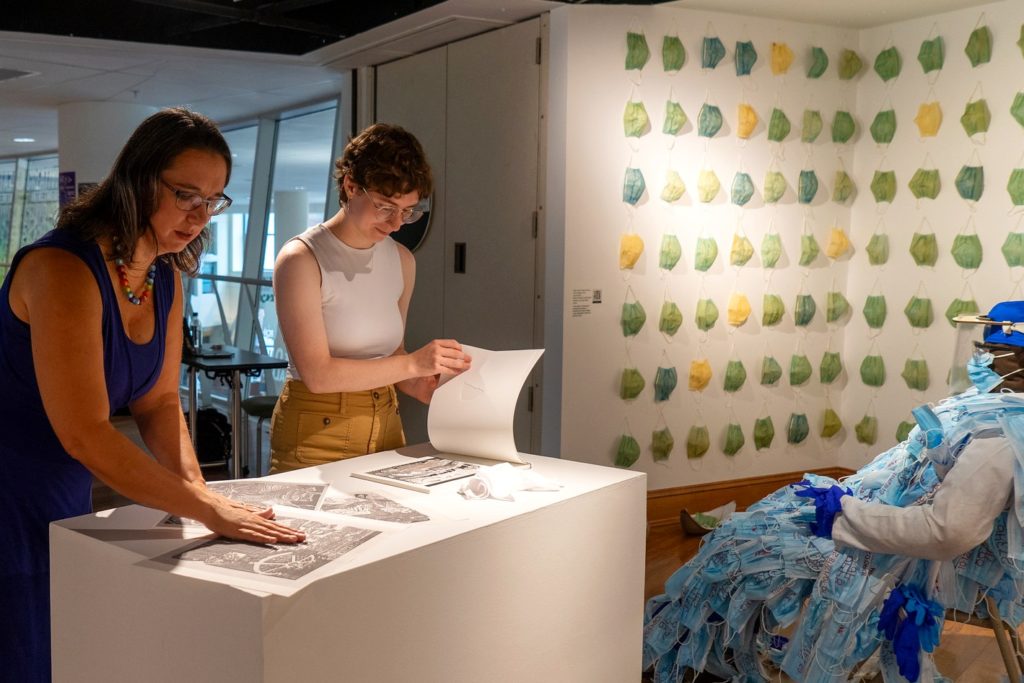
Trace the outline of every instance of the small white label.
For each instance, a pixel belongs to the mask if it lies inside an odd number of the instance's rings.
[[[602,301],[602,289],[573,289],[571,305],[572,309],[572,318],[578,318],[592,314],[592,305],[600,304]]]

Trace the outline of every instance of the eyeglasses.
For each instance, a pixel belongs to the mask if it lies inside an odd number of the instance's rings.
[[[223,195],[209,199],[203,197],[196,193],[176,188],[165,181],[161,179],[162,183],[174,192],[175,196],[175,204],[178,209],[185,211],[192,211],[204,204],[208,215],[213,216],[223,213],[226,209],[230,207],[233,201],[229,196]]]
[[[391,222],[396,215],[400,214],[400,220],[402,224],[410,224],[419,220],[423,215],[424,211],[419,205],[402,209],[394,205],[388,204],[378,204],[368,192],[365,187],[360,187],[362,191],[376,209],[376,215],[379,220],[386,222]]]

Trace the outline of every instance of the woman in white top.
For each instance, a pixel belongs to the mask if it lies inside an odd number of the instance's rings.
[[[456,340],[435,340],[408,354],[403,341],[406,318],[415,280],[415,261],[411,252],[388,235],[422,216],[417,204],[432,191],[431,171],[416,137],[397,126],[376,123],[351,140],[335,167],[341,208],[333,217],[284,244],[277,258],[273,279],[278,320],[290,358],[287,379],[274,412],[271,430],[272,472],[285,471],[403,446],[405,442],[397,402],[396,389],[425,403],[429,402],[441,373],[456,374],[470,367],[470,359]]]

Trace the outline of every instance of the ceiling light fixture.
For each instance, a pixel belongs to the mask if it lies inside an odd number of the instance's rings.
[[[36,141],[35,138],[29,137],[14,137],[12,142],[19,143],[31,143]]]

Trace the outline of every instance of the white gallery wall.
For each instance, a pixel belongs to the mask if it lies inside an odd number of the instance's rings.
[[[548,282],[562,285],[561,417],[559,450],[565,458],[612,465],[623,434],[635,437],[641,451],[632,468],[647,471],[652,489],[840,465],[855,467],[894,442],[897,425],[917,403],[943,397],[954,332],[942,314],[968,285],[982,310],[1011,295],[1022,273],[1008,267],[999,250],[1008,232],[1020,229],[1005,187],[1012,167],[1023,166],[1024,131],[1009,113],[1010,101],[1023,86],[1024,60],[1017,45],[1024,5],[1005,2],[864,31],[662,7],[568,7],[552,12],[548,154],[548,246],[564,247],[564,261],[548,269]],[[949,254],[953,239],[972,218],[985,250],[977,272],[964,272]],[[990,131],[972,142],[958,120],[978,83],[993,115]],[[991,63],[972,69],[962,49],[983,12],[995,40]],[[934,267],[917,267],[909,253],[910,238],[926,216],[936,235],[940,254]],[[970,205],[958,196],[953,180],[963,164],[985,166],[986,184],[982,199]],[[935,200],[915,200],[906,185],[918,166],[939,167],[943,190]],[[922,140],[913,121],[919,104],[933,98],[941,103],[945,117],[937,137]],[[946,55],[944,68],[927,80],[916,58],[922,40],[943,35]],[[906,358],[916,354],[928,361],[932,381],[927,391],[911,391],[900,376]],[[902,311],[914,294],[932,299],[935,321],[925,330],[913,330]],[[892,103],[898,126],[891,145],[877,146],[868,129],[876,113]],[[860,378],[860,361],[871,352],[884,356],[888,376],[882,388],[865,387]],[[877,53],[892,44],[902,56],[901,74],[886,85],[872,68]],[[639,138],[624,135],[623,114],[629,101],[643,101],[651,129]],[[625,70],[627,32],[644,33],[651,58],[641,70]],[[884,293],[889,315],[881,330],[869,330],[861,312],[867,295]],[[678,35],[688,53],[679,72],[663,70],[661,51],[664,36]],[[892,203],[877,203],[869,187],[877,169],[895,171],[897,192]],[[711,139],[697,135],[698,113],[705,102],[719,107],[725,123]],[[876,230],[890,235],[890,258],[884,266],[870,266],[864,248]],[[637,335],[625,337],[619,320],[626,302],[640,302],[648,319]],[[626,167],[640,168],[647,190],[635,206],[622,201]],[[678,136],[663,134],[666,100],[677,100],[690,120]],[[853,114],[858,130],[848,143],[833,142],[829,127],[839,110]],[[701,40],[717,34],[727,53],[715,69],[701,69]],[[784,253],[774,269],[763,267],[759,248],[766,233],[779,233]],[[751,41],[759,55],[750,74],[738,77],[734,60],[737,41]],[[788,184],[779,203],[765,203],[762,186],[767,170],[781,171]],[[845,370],[835,382],[822,384],[818,369],[825,351],[840,352]],[[714,238],[719,255],[707,273],[694,268],[697,238]],[[665,234],[677,236],[683,256],[672,270],[659,268],[659,250]],[[742,208],[729,200],[735,173],[748,173],[757,191]],[[787,310],[779,325],[762,326],[763,295],[779,294]],[[659,316],[665,301],[676,302],[684,319],[676,335],[659,332]],[[622,369],[637,368],[647,384],[635,399],[620,399]],[[856,79],[840,80],[837,68],[842,50],[854,49],[865,65]],[[622,235],[639,236],[644,248],[633,268],[619,268]],[[665,401],[654,400],[657,368],[676,368],[678,385]],[[677,171],[688,189],[680,200],[668,203],[659,197],[669,169]],[[800,141],[804,110],[819,111],[825,126],[813,144]],[[695,324],[697,301],[711,299],[720,311],[717,323],[705,333]],[[774,107],[785,112],[792,129],[782,142],[768,141],[768,122]],[[772,43],[785,43],[796,56],[787,73],[775,74],[770,66]],[[748,103],[761,119],[749,139],[738,138],[738,104]],[[710,448],[701,457],[687,458],[687,439],[693,427],[707,427]],[[794,323],[794,303],[800,294],[812,295],[818,311],[808,326]],[[806,356],[814,369],[810,380],[794,387],[788,377],[793,355]],[[722,187],[712,202],[698,200],[700,171],[713,170]],[[668,459],[655,460],[651,433],[668,428],[676,443]],[[836,171],[845,169],[858,188],[852,199],[833,201]],[[748,237],[755,253],[744,265],[731,265],[729,256],[736,235]],[[866,415],[878,417],[877,443],[859,443],[853,427]],[[851,309],[832,323],[825,320],[828,292],[842,292]],[[820,187],[809,204],[798,201],[799,174],[813,169]],[[741,360],[748,378],[737,391],[723,389],[728,362]],[[705,389],[688,387],[691,363],[706,360],[713,374]],[[824,49],[831,63],[819,79],[806,77],[813,45]],[[772,387],[760,384],[762,361],[768,354],[782,366],[782,379]],[[722,452],[728,424],[739,424],[746,444],[732,457]],[[752,310],[742,325],[729,325],[729,301],[744,294]],[[770,417],[776,434],[769,447],[755,449],[754,425]],[[833,407],[845,427],[833,437],[820,436],[825,408]],[[792,415],[806,415],[809,433],[799,444],[787,440]],[[836,227],[851,239],[851,247],[832,258],[826,254]],[[804,235],[814,235],[821,252],[805,266],[799,264]]]

